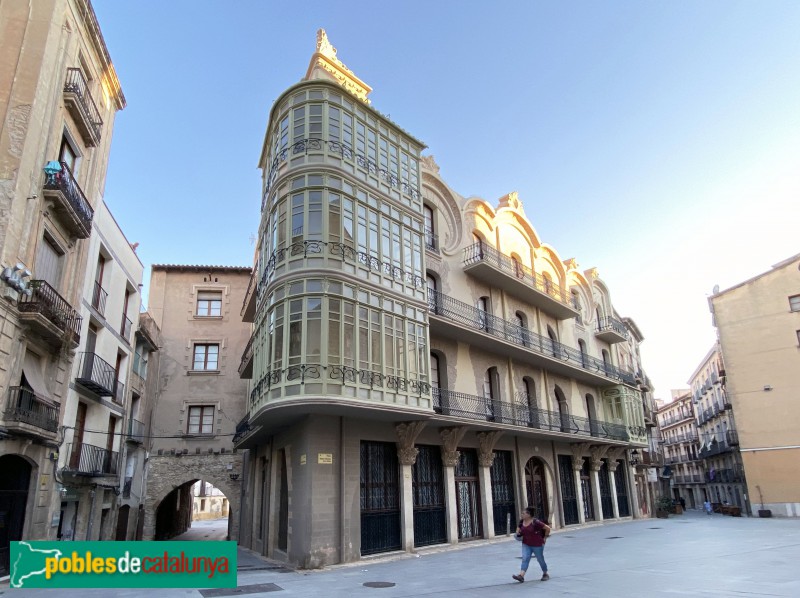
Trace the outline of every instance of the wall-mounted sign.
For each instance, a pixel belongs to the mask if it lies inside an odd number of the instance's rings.
[[[318,456],[318,464],[332,464],[333,462],[333,458],[332,454],[328,453],[319,453]]]
[[[307,461],[307,457],[306,454],[302,454],[300,457],[300,465],[306,465]]]

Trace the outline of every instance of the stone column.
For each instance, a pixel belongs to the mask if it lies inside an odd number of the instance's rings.
[[[624,462],[627,469],[629,488],[629,496],[632,497],[632,514],[634,519],[638,519],[642,518],[642,514],[640,506],[639,494],[637,489],[636,480],[636,472],[635,467],[626,462]]]
[[[490,538],[495,536],[493,513],[493,498],[491,484],[491,474],[490,470],[494,457],[494,447],[498,439],[504,433],[501,431],[495,431],[491,432],[482,432],[477,434],[480,450],[478,455],[480,468],[479,473],[479,480],[481,495],[482,515],[484,535],[485,538]]]
[[[617,460],[609,457],[608,464],[609,480],[612,498],[613,515],[615,519],[620,518],[617,494],[616,478],[615,474],[618,464]]]
[[[571,445],[573,456],[573,470],[574,482],[576,490],[577,505],[578,511],[579,521],[580,525],[585,523],[584,499],[581,481],[581,473],[583,465],[583,444],[576,443]]]
[[[590,446],[591,461],[590,476],[593,492],[593,504],[595,512],[595,521],[603,521],[605,518],[602,507],[601,486],[600,488],[599,472],[603,465],[603,459],[608,450],[609,445]]]
[[[448,542],[454,544],[458,542],[458,523],[457,494],[455,484],[455,468],[461,455],[457,448],[458,444],[466,432],[466,428],[461,427],[441,430],[440,435],[444,443],[441,449],[444,469],[445,494],[447,509],[447,517],[448,527],[447,532]]]
[[[414,539],[413,484],[412,469],[419,451],[414,445],[416,439],[426,422],[418,421],[417,422],[403,423],[397,425],[395,429],[398,439],[397,446],[399,459],[401,467],[401,515],[402,545],[404,550],[412,552],[414,545]]]

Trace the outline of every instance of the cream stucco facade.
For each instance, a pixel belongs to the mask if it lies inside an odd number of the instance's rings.
[[[261,159],[264,183],[256,265],[241,314],[253,327],[252,342],[243,356],[241,374],[251,380],[247,417],[237,428],[236,447],[248,449],[244,485],[249,507],[243,511],[241,543],[265,555],[309,568],[356,560],[365,555],[504,535],[524,505],[533,504],[555,527],[641,515],[649,503],[647,484],[629,460],[629,450],[649,445],[642,390],[645,381],[638,350],[641,332],[615,312],[610,292],[595,269],[583,269],[548,245],[530,223],[518,194],[509,192],[496,201],[461,196],[446,184],[433,157],[420,154],[426,146],[369,105],[369,88],[341,63],[322,30],[305,79],[282,94],[272,108]]]
[[[800,487],[796,482],[797,461],[800,456],[800,407],[796,398],[800,395],[800,360],[800,253],[779,263],[766,272],[711,296],[710,302],[724,360],[728,397],[735,413],[741,455],[747,482],[748,496],[754,510],[771,511],[773,516],[800,517]]]

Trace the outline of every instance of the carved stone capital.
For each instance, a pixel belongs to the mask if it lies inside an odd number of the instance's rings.
[[[419,451],[416,447],[410,446],[412,447],[402,447],[398,449],[398,457],[401,465],[414,465]]]
[[[458,445],[467,431],[467,427],[455,427],[440,430],[440,436],[443,440],[442,453],[443,462],[445,466],[455,467],[460,457],[460,453],[457,449]]]
[[[481,451],[478,456],[479,463],[481,467],[491,467],[496,454],[492,451],[487,453]]]
[[[591,467],[593,471],[598,471],[602,468],[603,464],[603,459],[610,448],[609,445],[596,445],[590,447],[591,463]]]
[[[455,467],[460,459],[460,451],[455,450],[453,451],[446,450],[443,446],[442,449],[442,459],[444,466],[451,467]]]
[[[581,443],[571,443],[570,446],[572,452],[573,460],[573,468],[575,471],[579,471],[582,469],[584,456],[585,445]]]
[[[608,462],[608,470],[610,473],[614,473],[617,469],[619,464],[615,459],[609,459]]]
[[[493,431],[489,432],[481,432],[477,434],[479,445],[479,462],[482,467],[491,467],[494,457],[494,448],[499,438],[503,435],[503,431]]]

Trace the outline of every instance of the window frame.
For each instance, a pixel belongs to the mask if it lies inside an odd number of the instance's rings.
[[[790,312],[800,312],[800,294],[796,294],[788,297],[789,305]]]
[[[222,309],[224,292],[220,289],[202,289],[197,291],[196,296],[194,315],[195,318],[222,318]],[[213,314],[213,303],[219,300],[219,314]],[[206,311],[209,313],[201,313],[201,302],[205,302],[208,303]],[[215,295],[214,299],[200,297],[203,295]]]
[[[210,404],[199,404],[195,405],[187,405],[186,434],[188,435],[209,436],[214,435],[214,422],[216,411],[216,405]],[[199,410],[199,420],[197,424],[197,431],[192,431],[192,418],[194,410]],[[204,419],[207,415],[206,410],[210,410],[210,415],[211,419],[210,424],[210,430],[206,432],[204,421]]]
[[[220,370],[220,362],[222,343],[218,341],[195,341],[192,345],[192,356],[193,354],[191,372],[212,373],[218,373]],[[213,346],[217,348],[216,357],[216,367],[212,369],[208,367],[208,348]],[[197,363],[198,348],[205,347],[203,363],[204,367],[199,369],[196,367]]]

